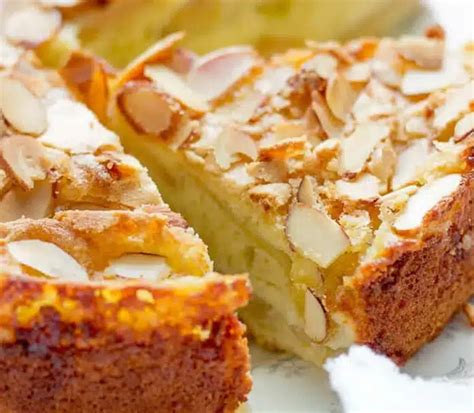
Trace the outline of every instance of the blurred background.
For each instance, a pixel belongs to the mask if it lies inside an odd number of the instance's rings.
[[[14,9],[36,1],[45,5],[60,5],[82,44],[108,59],[117,66],[121,66],[158,39],[172,32],[184,29],[187,33],[184,45],[199,53],[234,44],[253,44],[265,54],[291,47],[304,45],[304,39],[328,40],[333,39],[343,40],[362,35],[395,35],[411,33],[421,33],[429,24],[440,23],[448,32],[448,41],[455,42],[474,37],[474,0],[0,0],[0,11],[4,16]]]

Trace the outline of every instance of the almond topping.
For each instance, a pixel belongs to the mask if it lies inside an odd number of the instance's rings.
[[[281,160],[293,158],[300,156],[304,153],[305,147],[307,142],[305,138],[288,138],[277,142],[272,145],[260,147],[259,154],[259,160],[265,161],[274,160]]]
[[[417,170],[425,163],[429,156],[430,152],[429,143],[427,139],[421,139],[412,142],[404,151],[400,153],[398,157],[394,175],[392,179],[392,188],[396,190],[408,184],[415,182],[417,179]]]
[[[184,32],[178,32],[169,35],[166,37],[160,40],[149,48],[127,65],[127,67],[120,73],[115,82],[114,87],[118,88],[123,85],[129,80],[134,79],[141,76],[143,73],[145,65],[149,63],[156,63],[170,57],[175,47],[185,36]]]
[[[301,203],[307,206],[312,207],[318,207],[319,203],[317,188],[317,183],[315,178],[311,176],[307,175],[303,177],[303,178],[298,189],[297,194],[297,200]]]
[[[474,111],[466,115],[465,115],[465,116],[457,122],[455,128],[454,135],[457,141],[461,140],[465,137],[470,133],[473,133],[474,129]]]
[[[159,135],[170,127],[173,113],[169,103],[163,93],[157,90],[154,85],[134,82],[129,82],[118,95],[117,100],[118,106],[137,132],[153,135]]]
[[[188,75],[188,81],[191,87],[208,101],[212,101],[221,97],[237,82],[243,77],[248,74],[257,62],[254,51],[248,47],[240,46],[242,47],[229,47],[212,52],[201,58],[196,66],[192,69]]]
[[[305,318],[304,330],[307,336],[312,340],[319,343],[325,339],[327,335],[327,321],[324,309],[319,300],[311,289],[307,287],[305,294],[304,319]]]
[[[435,180],[420,188],[408,201],[405,208],[401,214],[395,221],[393,226],[396,231],[403,233],[418,229],[423,224],[424,218],[428,212],[434,208],[442,199],[447,197],[457,190],[462,180],[461,174],[451,174]]]
[[[38,240],[24,240],[7,243],[7,249],[13,258],[21,264],[41,273],[45,276],[53,278],[60,278],[75,281],[84,281],[88,280],[88,275],[84,268],[72,257],[54,244]]]
[[[146,65],[144,72],[145,76],[154,82],[157,87],[165,92],[185,106],[199,113],[206,112],[209,108],[203,97],[196,92],[177,74],[165,66],[161,65]]]
[[[3,196],[0,201],[0,222],[7,222],[16,220],[22,218],[40,219],[48,217],[51,213],[53,200],[53,191],[52,184],[46,181],[36,183],[34,188],[30,191],[24,191],[17,187],[12,189]]]
[[[302,66],[303,69],[308,70],[314,70],[317,75],[324,79],[329,79],[333,75],[337,68],[338,64],[338,60],[332,55],[328,53],[320,53],[311,59],[305,62]]]
[[[167,278],[171,273],[171,269],[167,263],[165,258],[160,256],[135,253],[133,254],[126,254],[112,261],[104,272],[106,276],[108,275],[131,279],[142,279],[150,281],[157,281]]]
[[[33,138],[19,135],[14,135],[0,140],[0,159],[7,165],[8,169],[12,174],[14,178],[24,189],[29,190],[33,188],[35,180],[43,180],[46,176],[46,161],[44,155],[44,150],[41,144]]]
[[[337,118],[333,115],[325,101],[319,92],[313,92],[312,98],[313,98],[312,104],[312,108],[318,119],[324,131],[329,138],[334,138],[339,136],[341,132],[342,125]]]
[[[265,209],[276,209],[286,205],[289,201],[291,196],[291,188],[289,184],[285,183],[272,183],[266,184],[258,185],[252,188],[248,191],[250,198],[254,201],[262,204]]]
[[[342,140],[341,147],[340,168],[342,173],[357,173],[361,171],[377,144],[388,137],[390,133],[390,130],[388,126],[379,122],[371,122],[358,125],[352,134]]]
[[[339,225],[322,211],[300,204],[295,204],[289,211],[286,227],[286,231],[290,244],[306,257],[312,260],[322,267],[327,268],[342,254],[349,248],[350,244],[349,240],[347,236]]]
[[[61,26],[61,15],[59,11],[54,9],[43,9],[35,7],[27,7],[13,13],[7,20],[5,27],[5,33],[8,39],[13,43],[32,48],[37,46],[52,38],[57,33]]]
[[[22,133],[37,135],[41,134],[47,128],[47,121],[45,108],[39,99],[18,80],[10,78],[0,78],[0,108],[6,120],[16,129]]]
[[[395,47],[398,53],[406,59],[413,61],[419,66],[425,69],[432,69],[430,70],[440,69],[442,65],[444,54],[444,42],[439,40],[420,37],[407,37],[402,38],[396,42],[396,46]]]
[[[357,93],[343,75],[337,73],[329,79],[326,91],[326,101],[334,116],[344,122],[351,111],[353,105],[357,98]]]
[[[335,181],[336,189],[340,196],[353,200],[364,200],[369,201],[376,200],[379,195],[379,180],[372,175],[368,174],[362,174],[356,181],[350,182],[345,181],[341,180]]]
[[[228,169],[233,161],[235,154],[242,154],[247,156],[254,161],[257,157],[257,146],[251,137],[245,133],[229,126],[221,132],[217,140],[214,153],[217,164],[224,169]]]

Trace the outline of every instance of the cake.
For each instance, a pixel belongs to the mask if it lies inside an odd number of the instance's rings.
[[[250,291],[246,275],[227,276],[215,273],[205,245],[180,215],[171,211],[143,166],[133,157],[125,153],[117,135],[106,129],[92,112],[69,95],[57,71],[44,69],[31,51],[0,37],[0,409],[1,413],[105,412],[124,413],[141,412],[232,412],[245,400],[251,385],[248,350],[244,327],[234,313],[247,302]],[[41,33],[39,25],[29,33]]]
[[[248,1],[230,0],[68,0],[34,0],[44,7],[58,7],[62,12],[65,23],[61,28],[59,35],[61,42],[50,43],[42,46],[49,58],[59,59],[71,46],[80,45],[104,57],[113,65],[124,66],[133,58],[159,39],[173,32],[184,30],[189,34],[184,40],[184,46],[198,53],[208,52],[217,48],[237,44],[254,44],[258,49],[267,53],[291,46],[301,46],[305,38],[324,40],[336,38],[348,38],[363,34],[388,34],[418,14],[420,1],[416,0],[404,0],[395,2],[388,0],[374,0],[363,2],[351,2],[323,0],[254,0]]]
[[[77,95],[87,102],[89,90],[97,90],[96,71],[109,79],[110,90],[101,97],[107,124],[121,136],[124,146],[148,167],[165,200],[191,223],[207,245],[218,270],[225,273],[249,272],[254,292],[250,304],[239,312],[256,341],[268,347],[288,351],[317,364],[354,343],[366,344],[402,364],[424,344],[436,336],[474,292],[473,203],[474,186],[473,85],[473,44],[451,51],[445,50],[444,32],[438,27],[431,27],[423,37],[363,38],[344,43],[307,41],[307,47],[263,58],[250,46],[227,47],[198,57],[178,46],[184,35],[178,32],[163,39],[116,74],[109,75],[105,63],[84,52],[75,52],[61,73]]]

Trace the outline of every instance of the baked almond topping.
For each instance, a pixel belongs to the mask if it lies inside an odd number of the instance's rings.
[[[417,178],[417,173],[419,169],[427,160],[430,153],[430,145],[427,139],[414,140],[404,151],[402,151],[398,156],[394,175],[392,179],[392,188],[396,190],[408,184],[415,182]]]
[[[403,37],[396,42],[396,51],[406,59],[413,61],[422,68],[431,70],[440,69],[442,65],[444,54],[444,42],[439,40],[420,37]]]
[[[173,112],[165,95],[150,84],[131,83],[127,84],[118,96],[118,104],[124,114],[137,131],[136,132],[154,135],[159,135],[170,127],[172,119]]]
[[[351,110],[353,105],[357,98],[357,94],[350,84],[342,74],[337,73],[329,78],[326,91],[326,101],[334,116],[340,120],[345,121]]]
[[[367,201],[376,200],[379,195],[379,180],[371,174],[362,174],[357,180],[352,182],[348,182],[343,180],[339,180],[335,183],[337,192],[342,198],[346,198],[357,201],[358,200],[363,200]]]
[[[36,182],[33,189],[29,191],[25,191],[18,187],[14,187],[0,198],[0,222],[7,222],[16,220],[22,218],[40,219],[48,217],[52,213],[53,199],[53,185],[46,181]]]
[[[394,229],[400,233],[407,232],[418,229],[423,223],[425,215],[431,210],[444,198],[449,196],[457,190],[462,180],[462,176],[458,174],[450,174],[430,182],[419,189],[408,201],[405,208],[395,221],[393,225]]]
[[[46,167],[47,163],[42,145],[32,138],[27,136],[18,135],[14,135],[0,140],[0,159],[4,162],[18,184],[27,190],[32,189],[36,180],[43,180],[46,176]]]
[[[472,113],[467,114],[456,123],[454,134],[455,138],[457,141],[461,140],[469,134],[474,132],[474,112],[470,112]]]
[[[6,120],[17,130],[22,133],[37,135],[41,134],[47,128],[47,120],[45,107],[39,99],[25,86],[19,80],[5,77],[0,78],[0,108]]]
[[[157,87],[185,106],[199,113],[205,112],[208,110],[208,106],[203,96],[202,96],[188,85],[184,79],[167,67],[162,65],[146,65],[144,71],[145,76],[154,82]]]
[[[341,132],[342,127],[342,123],[334,116],[328,107],[322,96],[318,92],[314,92],[312,96],[313,99],[312,104],[312,108],[318,119],[323,129],[326,133],[329,138],[334,138],[339,136]]]
[[[349,239],[342,229],[338,224],[322,211],[307,206],[302,204],[296,204],[290,208],[287,220],[286,229],[286,233],[290,244],[306,257],[312,260],[322,267],[327,268],[341,255],[347,250],[350,245]]]
[[[323,341],[327,337],[327,328],[328,330],[326,315],[320,300],[316,297],[315,293],[309,288],[307,288],[305,294],[304,317],[304,330],[307,336],[312,340],[319,343]]]
[[[46,277],[66,279],[72,281],[88,281],[88,275],[84,268],[72,257],[54,244],[38,240],[21,240],[7,243],[7,249],[11,256],[19,263],[37,272]]]
[[[257,148],[256,144],[250,136],[243,132],[231,127],[228,127],[221,132],[218,136],[214,151],[216,161],[219,166],[224,169],[228,169],[233,161],[236,154],[242,154],[253,160],[257,159]]]
[[[196,66],[192,69],[188,75],[188,80],[190,87],[198,93],[208,101],[212,101],[221,97],[237,82],[243,77],[248,74],[257,62],[255,52],[249,47],[242,46],[240,47],[231,47],[218,50],[200,58]]]
[[[264,208],[272,208],[276,209],[288,204],[291,197],[291,188],[289,184],[285,183],[271,183],[269,184],[264,184],[255,186],[248,191],[250,198],[256,202],[262,204]]]
[[[132,253],[130,254],[126,254],[110,262],[109,266],[104,271],[104,276],[116,276],[129,279],[141,279],[149,281],[156,281],[167,278],[171,273],[171,269],[167,263],[165,258],[160,256],[143,254]]]
[[[25,47],[35,47],[52,38],[61,27],[61,15],[59,11],[55,9],[45,9],[33,7],[27,7],[17,11],[8,18],[5,27],[5,33],[7,37],[12,43],[21,45]]]
[[[306,174],[302,180],[298,189],[297,194],[297,200],[301,203],[307,206],[312,207],[318,207],[319,203],[317,192],[317,182],[315,178]]]

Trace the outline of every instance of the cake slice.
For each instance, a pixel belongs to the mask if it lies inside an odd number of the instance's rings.
[[[434,26],[423,37],[403,37],[399,39],[362,38],[345,44],[308,42],[306,49],[295,49],[264,59],[248,46],[224,48],[175,66],[183,52],[178,46],[182,34],[170,35],[135,60],[113,78],[109,99],[108,123],[121,137],[125,147],[147,166],[167,202],[189,221],[206,242],[219,272],[249,272],[254,290],[252,301],[239,313],[257,340],[268,347],[286,350],[319,364],[327,357],[355,342],[364,343],[402,363],[437,334],[474,291],[473,220],[474,216],[473,57],[472,44],[449,54],[444,48],[443,30]],[[99,61],[78,51],[62,71],[68,83],[93,91],[97,83],[86,74],[105,70]]]
[[[246,304],[250,292],[246,276],[224,276],[215,273],[205,245],[181,216],[169,210],[145,169],[132,156],[125,154],[117,136],[102,126],[91,111],[70,96],[56,71],[44,70],[32,53],[0,38],[0,407],[1,413],[104,412],[124,413],[139,412],[231,412],[245,399],[251,385],[245,329],[235,315],[236,309]]]
[[[123,67],[135,56],[167,34],[182,30],[189,33],[183,44],[197,53],[204,53],[214,49],[239,43],[255,44],[260,50],[267,52],[293,46],[301,46],[305,38],[313,38],[323,40],[369,34],[389,34],[418,14],[420,2],[416,0],[405,0],[396,2],[384,0],[357,2],[318,0],[267,0],[251,1],[229,0],[118,0],[111,1],[89,0],[38,0],[36,4],[48,8],[56,7],[62,12],[65,22],[59,33],[60,42],[46,43],[43,48],[50,57],[58,58],[72,46],[80,45],[106,58],[113,64]]]

